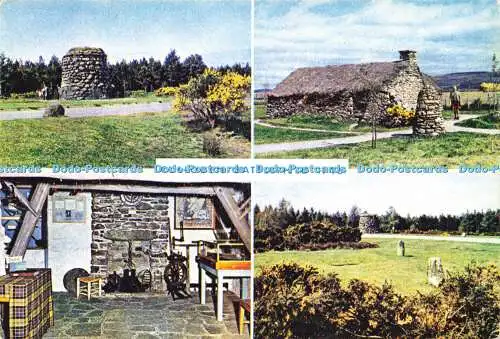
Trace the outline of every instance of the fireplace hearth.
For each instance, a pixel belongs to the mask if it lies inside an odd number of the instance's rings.
[[[151,286],[151,273],[147,270],[141,272],[140,277],[137,276],[135,269],[127,269],[127,268],[123,270],[123,276],[121,276],[115,272],[107,278],[107,282],[103,289],[106,293],[120,292],[129,293],[135,293],[144,292],[148,290]]]

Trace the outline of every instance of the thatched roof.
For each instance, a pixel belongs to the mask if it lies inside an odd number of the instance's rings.
[[[322,67],[314,67],[300,68],[294,71],[280,83],[275,88],[270,95],[277,97],[310,94],[323,94],[342,91],[356,92],[364,90],[369,90],[381,86],[386,82],[391,80],[404,68],[408,67],[409,61],[401,61],[358,64],[334,65]]]

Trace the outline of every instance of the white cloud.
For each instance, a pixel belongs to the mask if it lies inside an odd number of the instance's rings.
[[[473,64],[477,62],[477,55],[492,53],[492,46],[479,42],[464,40],[466,35],[481,33],[491,35],[491,40],[500,28],[500,20],[494,20],[496,9],[466,4],[439,5],[435,3],[424,5],[386,0],[372,2],[354,11],[341,14],[315,11],[314,3],[302,2],[291,8],[282,16],[275,16],[262,10],[257,12],[255,35],[256,77],[257,85],[263,84],[259,77],[276,79],[283,76],[283,69],[291,70],[295,67],[328,63],[363,62],[395,59],[399,49],[415,49],[422,55],[467,55]],[[445,60],[445,64],[427,65],[430,69],[426,71],[454,69],[452,57]],[[458,65],[465,71],[469,65]],[[264,70],[275,74],[263,74]],[[319,1],[323,6],[327,1]],[[331,6],[339,6],[343,3],[339,3]]]

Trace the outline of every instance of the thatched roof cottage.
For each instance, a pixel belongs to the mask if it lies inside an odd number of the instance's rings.
[[[379,121],[386,125],[393,125],[398,123],[391,121],[391,117],[384,113],[387,107],[398,103],[408,110],[416,110],[418,95],[425,83],[437,88],[432,79],[421,72],[417,63],[415,51],[405,50],[400,52],[400,59],[396,61],[359,64],[333,65],[322,67],[310,67],[297,69],[275,87],[268,97],[267,114],[271,117],[283,117],[293,115],[327,115],[342,121],[371,121],[372,114],[379,114]]]

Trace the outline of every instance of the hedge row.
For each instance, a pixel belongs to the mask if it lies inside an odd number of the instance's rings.
[[[467,267],[464,272],[448,275],[435,292],[406,297],[396,293],[391,285],[376,286],[360,280],[352,280],[347,287],[343,287],[336,275],[321,276],[314,267],[293,264],[283,264],[265,268],[255,280],[255,338],[430,338],[493,338],[499,334],[500,314],[500,272],[496,266],[475,266]]]
[[[358,228],[345,226],[341,227],[327,221],[322,222],[318,221],[311,222],[294,225],[283,229],[275,227],[271,228],[255,230],[255,251],[278,250],[320,249],[337,247],[340,242],[345,248],[350,244],[357,248],[364,248],[356,245],[361,239],[361,232]]]

